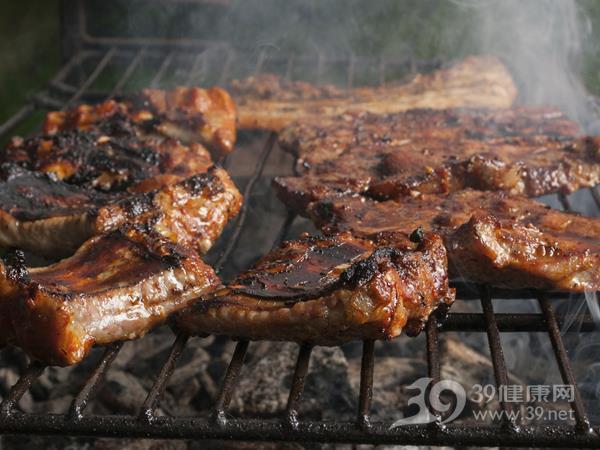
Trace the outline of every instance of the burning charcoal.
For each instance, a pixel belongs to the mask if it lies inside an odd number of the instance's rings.
[[[73,396],[69,395],[65,395],[67,396],[55,397],[43,402],[35,401],[32,406],[33,408],[32,413],[47,413],[64,414],[68,411],[71,404],[73,400]]]
[[[108,408],[111,412],[133,414],[137,412],[141,406],[147,394],[146,390],[140,383],[137,377],[129,373],[118,370],[113,370],[108,372],[106,379],[98,395],[98,397],[104,406]]]
[[[290,343],[268,343],[268,353],[265,346],[261,346],[260,353],[265,352],[264,356],[258,356],[243,368],[240,378],[240,382],[232,400],[232,411],[243,416],[275,416],[285,409],[298,352],[298,346]],[[338,417],[353,414],[354,400],[356,394],[351,387],[348,378],[348,364],[340,348],[317,347],[313,350],[299,415],[304,418],[317,418]]]

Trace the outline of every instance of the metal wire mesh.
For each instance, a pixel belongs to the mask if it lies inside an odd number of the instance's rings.
[[[571,446],[599,448],[600,440],[598,425],[591,426],[584,402],[578,389],[571,405],[575,419],[575,426],[544,426],[522,425],[510,419],[497,423],[470,425],[437,424],[413,425],[390,429],[390,423],[371,421],[371,404],[376,360],[373,341],[363,342],[359,397],[355,421],[305,421],[298,413],[313,347],[300,345],[286,408],[280,419],[239,419],[228,416],[228,407],[237,384],[249,344],[246,340],[238,342],[226,372],[210,418],[157,416],[156,408],[188,339],[184,336],[176,336],[170,352],[136,416],[90,415],[84,413],[121,349],[120,342],[108,347],[66,414],[28,414],[16,410],[14,406],[46,368],[36,362],[32,363],[0,404],[0,433],[21,433],[135,437],[196,438],[289,441],[320,441],[383,444],[483,445],[532,446]],[[145,77],[150,86],[167,86],[171,84],[223,84],[232,77],[259,72],[267,67],[289,77],[294,73],[317,80],[323,79],[324,64],[344,65],[345,85],[351,86],[359,77],[357,67],[373,67],[352,57],[338,61],[325,61],[319,54],[314,58],[275,58],[263,52],[253,61],[244,60],[232,50],[224,47],[193,51],[158,50],[145,47],[122,49],[115,45],[104,49],[82,51],[68,61],[44,91],[36,95],[11,118],[0,126],[0,137],[5,135],[39,109],[68,107],[79,101],[92,101],[120,95],[126,88],[136,88],[131,82]],[[487,333],[496,386],[508,385],[509,379],[501,342],[502,332],[541,332],[548,333],[564,384],[577,385],[561,333],[561,322],[554,310],[551,299],[565,297],[560,294],[532,293],[538,300],[541,313],[495,313],[492,298],[531,298],[532,292],[499,290],[488,287],[459,284],[459,300],[480,300],[483,313],[450,313],[444,321],[432,316],[426,328],[428,373],[433,380],[440,380],[440,341],[445,331],[474,331]],[[263,140],[262,150],[256,156],[254,171],[245,179],[244,194],[247,199],[251,197],[276,146],[275,135],[267,133],[252,137]],[[241,211],[225,245],[215,257],[214,265],[218,272],[227,267],[236,251],[247,217],[247,203]],[[384,84],[388,71],[406,74],[436,65],[429,62],[402,61],[398,62],[378,61],[376,81]],[[272,243],[277,246],[289,233],[296,215],[289,213]],[[586,314],[581,320],[581,331],[593,331],[594,323]],[[558,198],[565,209],[570,209],[569,198],[562,196]],[[600,194],[592,188],[592,197],[600,209]],[[509,411],[514,405],[501,403],[502,411]]]

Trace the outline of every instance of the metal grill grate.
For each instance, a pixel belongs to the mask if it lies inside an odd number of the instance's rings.
[[[524,426],[507,419],[502,422],[476,425],[433,424],[405,426],[389,430],[390,423],[370,421],[370,413],[376,360],[373,340],[363,343],[357,416],[355,421],[305,421],[298,413],[312,350],[310,346],[300,345],[286,408],[280,419],[246,419],[230,418],[227,412],[249,345],[246,341],[238,342],[224,378],[211,418],[157,416],[155,410],[188,340],[186,336],[176,336],[170,352],[137,416],[89,415],[85,412],[121,348],[121,342],[108,347],[66,414],[30,414],[15,410],[15,405],[45,369],[40,363],[32,363],[4,399],[0,407],[0,433],[56,434],[133,437],[196,438],[317,442],[344,442],[377,444],[486,445],[563,447],[568,446],[600,448],[599,426],[591,426],[579,389],[571,405],[575,419],[575,426]],[[37,111],[50,108],[61,109],[80,101],[93,101],[119,95],[141,72],[151,86],[167,86],[171,83],[208,85],[225,82],[234,76],[246,75],[268,69],[290,77],[295,73],[318,81],[323,79],[326,65],[333,64],[344,71],[343,83],[349,86],[359,78],[357,67],[377,68],[376,81],[385,82],[389,72],[396,76],[430,68],[436,63],[412,61],[393,62],[381,61],[359,62],[350,55],[346,60],[330,61],[318,55],[314,58],[277,58],[263,51],[250,62],[227,47],[212,48],[202,51],[160,50],[144,47],[135,50],[116,47],[86,50],[71,58],[43,92],[36,95],[0,128],[0,137],[4,137]],[[457,302],[480,300],[483,313],[450,313],[444,321],[432,316],[426,328],[426,346],[429,377],[440,380],[440,341],[442,333],[450,331],[487,332],[496,385],[508,385],[508,375],[500,338],[502,332],[548,332],[563,383],[577,385],[561,333],[561,323],[550,300],[564,298],[564,294],[511,291],[459,283]],[[274,133],[253,134],[241,137],[240,142],[263,140],[262,150],[255,155],[254,169],[248,177],[240,177],[230,168],[235,181],[246,181],[243,191],[246,199],[250,198],[277,146]],[[219,272],[231,264],[244,228],[248,206],[246,202],[224,245],[214,257],[214,265]],[[537,297],[541,313],[495,313],[492,298],[532,298]],[[289,212],[273,244],[278,245],[290,232],[295,216]],[[594,331],[594,324],[589,314],[581,318],[581,331]],[[593,188],[590,193],[600,209],[600,194]],[[568,197],[560,197],[564,209],[570,208]],[[501,402],[501,409],[508,412],[513,405]],[[230,166],[230,159],[223,162],[226,168]]]

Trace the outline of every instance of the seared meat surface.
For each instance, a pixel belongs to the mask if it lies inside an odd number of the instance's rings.
[[[5,170],[4,181],[0,182],[0,244],[4,247],[14,247],[33,251],[39,254],[57,257],[70,255],[75,249],[93,233],[93,225],[87,221],[87,213],[103,207],[111,201],[118,200],[117,194],[106,194],[92,191],[64,183],[47,174],[32,172],[12,166],[2,166]]]
[[[163,185],[195,174],[204,172],[213,164],[210,153],[202,145],[195,143],[185,145],[173,138],[166,138],[157,134],[140,134],[135,123],[125,116],[115,114],[97,123],[97,127],[90,130],[70,129],[59,131],[53,134],[27,139],[13,138],[1,156],[1,161],[17,164],[30,170],[54,174],[58,178],[69,183],[104,191],[121,191],[127,189],[135,191],[147,190],[148,179],[160,180]],[[158,187],[156,181],[151,187]]]
[[[334,345],[356,339],[388,339],[398,336],[404,328],[410,334],[418,334],[431,313],[438,307],[448,308],[454,298],[454,291],[448,287],[445,249],[438,235],[426,235],[419,244],[403,250],[377,246],[372,242],[343,233],[324,238],[307,236],[295,241],[288,241],[262,258],[252,269],[242,274],[227,287],[210,294],[175,316],[175,325],[188,334],[212,333],[252,339],[289,340],[325,345]]]
[[[579,126],[554,109],[520,107],[503,110],[415,110],[392,115],[348,114],[319,123],[309,122],[296,124],[283,131],[280,137],[281,145],[298,156],[297,171],[301,176],[277,178],[275,185],[284,201],[302,212],[309,202],[348,193],[361,193],[377,199],[397,198],[418,193],[444,193],[470,187],[482,190],[494,190],[533,196],[556,192],[571,192],[581,187],[592,186],[600,182],[600,139],[579,137]]]
[[[193,248],[202,253],[207,252],[220,235],[227,223],[238,214],[242,203],[242,196],[225,170],[213,166],[207,173],[195,175],[180,182],[147,193],[130,196],[112,204],[101,207],[88,216],[93,223],[94,233],[110,231],[124,224],[131,223],[147,225],[160,234],[173,242]]]
[[[213,151],[229,152],[235,141],[235,108],[227,93],[219,89],[178,88],[172,91],[147,90],[118,102],[111,100],[94,106],[80,105],[69,111],[48,113],[44,129],[46,134],[28,139],[14,138],[0,157],[0,162],[12,172],[22,171],[21,177],[4,177],[0,183],[0,245],[13,246],[56,258],[69,255],[91,236],[113,230],[126,223],[149,226],[172,241],[191,246],[204,253],[218,237],[229,219],[238,213],[242,197],[225,171],[214,167],[210,153],[203,144],[210,145]],[[23,188],[25,172],[38,181],[27,189]]]
[[[321,119],[351,111],[364,111],[381,114],[393,113],[418,108],[428,108],[441,109],[461,107],[475,107],[504,108],[511,106],[517,93],[513,79],[503,64],[496,59],[489,57],[469,57],[449,68],[439,70],[427,75],[418,74],[408,83],[375,87],[360,87],[345,91],[332,86],[317,86],[304,82],[291,82],[270,74],[262,75],[233,82],[230,89],[238,107],[238,123],[241,128],[279,130],[296,121],[310,119]]]
[[[184,307],[194,299],[219,286],[220,282],[212,268],[204,263],[195,251],[173,243],[160,235],[129,227],[87,240],[73,256],[47,267],[27,268],[19,251],[15,252],[0,266],[0,314],[3,327],[0,333],[0,342],[11,342],[23,348],[29,355],[48,364],[67,365],[82,361],[93,344],[105,344],[121,340],[138,338],[166,319],[168,315]]]
[[[217,87],[206,89],[187,87],[179,87],[170,91],[147,89],[138,94],[129,96],[118,101],[112,100],[96,105],[81,104],[68,111],[57,111],[48,113],[44,126],[44,134],[54,134],[61,130],[72,129],[90,130],[96,128],[98,123],[114,115],[120,115],[128,118],[139,127],[138,133],[157,133],[187,143],[198,143],[207,146],[215,156],[232,152],[236,137],[236,112],[235,105],[227,92]]]
[[[0,244],[6,247],[16,247],[52,257],[69,255],[91,236],[114,230],[123,225],[133,223],[150,227],[166,238],[204,253],[208,250],[220,235],[228,221],[238,213],[242,200],[241,195],[226,172],[219,168],[213,167],[205,173],[201,173],[174,184],[170,184],[146,193],[114,193],[106,194],[70,185],[55,179],[48,175],[19,170],[5,181],[0,183]]]
[[[351,231],[354,235],[372,239],[380,245],[388,245],[404,248],[410,245],[409,234],[419,227],[428,232],[435,232],[442,235],[448,252],[451,274],[472,281],[510,288],[532,288],[580,292],[600,289],[600,219],[554,210],[540,203],[523,197],[491,192],[467,190],[446,195],[424,195],[397,201],[376,201],[359,197],[340,198],[311,205],[309,213],[318,226],[328,233]]]

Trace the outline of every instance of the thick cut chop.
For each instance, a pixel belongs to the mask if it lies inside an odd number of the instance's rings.
[[[175,139],[155,134],[140,135],[134,122],[122,115],[116,114],[97,123],[96,127],[90,130],[70,129],[59,131],[53,134],[25,139],[14,137],[1,156],[1,161],[15,164],[33,171],[49,173],[68,183],[103,191],[142,191],[168,184],[192,175],[204,172],[213,165],[210,153],[200,144],[194,143],[185,145]]]
[[[94,129],[99,122],[116,114],[127,117],[140,127],[142,133],[156,133],[188,143],[199,143],[205,145],[216,155],[232,152],[236,137],[236,112],[235,105],[227,92],[217,87],[206,89],[187,87],[179,87],[170,91],[147,89],[118,101],[111,100],[95,105],[81,104],[68,111],[57,111],[48,113],[44,126],[44,134],[54,134],[61,130],[78,128],[84,130]]]
[[[511,106],[517,93],[513,79],[503,64],[493,57],[469,57],[449,68],[439,70],[427,75],[417,75],[409,83],[376,87],[362,87],[349,90],[343,90],[330,86],[315,86],[305,82],[290,82],[269,74],[233,82],[230,89],[238,107],[238,123],[240,128],[279,130],[296,121],[310,119],[320,120],[350,111],[362,111],[385,114],[419,108],[443,109],[461,107],[476,107],[505,108]]]
[[[195,248],[202,253],[206,252],[220,235],[227,222],[238,213],[241,205],[241,195],[224,169],[213,167],[205,173],[198,174],[177,183],[144,193],[103,193],[70,185],[44,174],[34,173],[21,169],[15,171],[0,184],[0,244],[5,247],[15,247],[52,257],[68,256],[85,241],[92,236],[114,230],[123,225],[133,223],[150,227],[158,233],[174,242]]]
[[[398,336],[404,328],[410,334],[418,334],[431,313],[438,307],[447,308],[454,300],[454,291],[448,287],[445,249],[439,236],[429,234],[417,245],[402,251],[392,248],[378,248],[372,241],[354,238],[345,233],[328,237],[305,237],[296,241],[289,241],[267,255],[250,270],[240,276],[226,288],[216,291],[175,316],[175,326],[190,334],[213,333],[251,339],[288,340],[324,345],[335,345],[354,339],[388,339]]]
[[[579,137],[579,126],[552,108],[519,107],[505,110],[415,110],[392,115],[348,114],[321,124],[304,123],[292,126],[281,133],[281,143],[298,157],[297,170],[301,176],[278,178],[275,185],[284,201],[301,212],[309,202],[350,193],[359,193],[378,199],[398,198],[419,193],[445,193],[470,187],[481,190],[495,190],[530,196],[536,196],[556,192],[571,192],[581,187],[592,186],[600,182],[600,139]]]
[[[204,263],[195,251],[172,243],[161,236],[130,228],[87,240],[73,256],[50,266],[39,268],[26,268],[18,251],[0,268],[0,289],[3,293],[0,309],[4,321],[10,322],[11,328],[3,330],[4,340],[18,345],[34,358],[53,365],[69,365],[82,361],[93,344],[104,344],[140,337],[153,327],[163,322],[168,315],[186,306],[194,299],[219,286],[220,282],[212,268]]]
[[[572,291],[600,290],[600,219],[554,210],[538,202],[522,197],[499,193],[466,190],[447,195],[427,195],[396,201],[379,202],[358,197],[341,198],[311,205],[310,216],[327,233],[349,231],[358,236],[371,238],[380,245],[392,245],[402,248],[410,244],[408,235],[418,227],[442,235],[448,252],[451,274],[472,281],[510,288],[535,288],[549,290]]]

